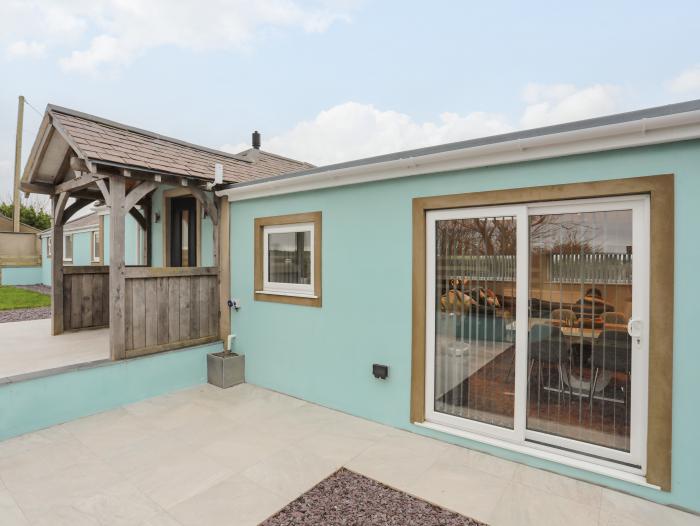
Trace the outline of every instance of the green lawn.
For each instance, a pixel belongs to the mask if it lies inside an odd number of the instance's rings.
[[[48,295],[12,286],[0,286],[0,310],[10,310],[26,308],[50,306],[51,302],[50,296]]]

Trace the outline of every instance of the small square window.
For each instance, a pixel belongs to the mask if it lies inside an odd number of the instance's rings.
[[[92,256],[93,254],[92,261],[95,262],[100,262],[100,240],[99,231],[92,231]]]
[[[72,262],[73,258],[73,235],[71,234],[64,235],[63,256],[63,260],[67,262]]]
[[[313,223],[264,227],[264,291],[314,296],[313,282],[313,247],[314,227]]]
[[[256,219],[255,290],[255,298],[259,300],[320,306],[320,222],[321,216],[320,212]]]

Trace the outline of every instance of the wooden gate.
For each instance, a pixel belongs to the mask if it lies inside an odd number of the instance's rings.
[[[109,326],[109,266],[68,266],[63,268],[63,330],[74,330]]]

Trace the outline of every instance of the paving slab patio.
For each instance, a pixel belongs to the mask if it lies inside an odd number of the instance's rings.
[[[51,319],[0,323],[0,379],[30,373],[42,371],[109,358],[109,332],[107,328],[69,332],[56,336],[51,336]]]
[[[263,521],[343,466],[404,492],[494,526],[523,525],[607,526],[700,525],[700,517],[599,487],[367,421],[248,384],[225,390],[205,385],[154,398],[0,442],[0,513],[3,525],[124,525],[179,526],[255,525]]]

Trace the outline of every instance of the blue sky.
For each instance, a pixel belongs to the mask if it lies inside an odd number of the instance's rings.
[[[22,94],[42,112],[47,102],[63,105],[208,146],[233,151],[247,147],[253,128],[263,133],[263,148],[318,164],[684,100],[700,98],[700,2],[535,2],[399,1],[191,0],[64,0],[60,2],[3,0],[0,11],[0,200],[10,194],[17,95]],[[26,112],[25,156],[31,146],[40,117],[29,107]]]

